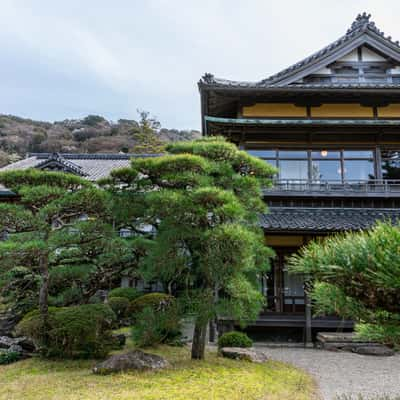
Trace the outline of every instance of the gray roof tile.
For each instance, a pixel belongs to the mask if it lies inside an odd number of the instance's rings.
[[[388,220],[394,223],[400,220],[400,209],[380,209],[358,208],[307,208],[285,207],[271,207],[268,213],[260,216],[260,225],[267,231],[318,232],[344,231],[366,229],[372,226],[378,221]]]
[[[70,167],[79,171],[78,175],[81,175],[92,182],[109,176],[112,170],[130,166],[130,159],[134,157],[151,157],[158,156],[155,154],[84,154],[59,154],[55,155],[50,153],[34,153],[27,156],[29,157],[1,168],[0,171],[19,170],[19,169],[38,168],[46,163],[46,161],[51,159],[61,162],[65,162],[65,165]]]

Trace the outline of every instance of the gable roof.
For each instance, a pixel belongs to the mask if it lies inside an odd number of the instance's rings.
[[[130,166],[130,159],[136,157],[154,157],[158,154],[85,154],[53,153],[29,153],[26,158],[17,162],[8,165],[0,169],[0,171],[15,170],[23,170],[31,168],[45,169],[46,167],[59,166],[63,171],[73,173],[81,176],[91,181],[96,181],[109,176],[112,170]]]
[[[52,153],[49,157],[38,163],[35,168],[43,170],[49,169],[53,170],[55,169],[81,176],[85,176],[87,175],[78,164],[74,163],[69,160],[65,158],[59,153]]]
[[[345,34],[337,40],[308,57],[293,65],[267,78],[257,82],[235,81],[217,78],[210,73],[206,73],[199,82],[199,88],[215,87],[242,88],[266,88],[287,87],[302,78],[317,71],[342,57],[357,48],[363,45],[367,45],[386,55],[387,57],[400,63],[400,46],[398,41],[393,41],[390,36],[385,36],[384,32],[378,29],[374,22],[370,21],[371,14],[362,13],[358,15],[355,20]],[[399,88],[400,84],[391,84],[388,86]],[[333,85],[310,85],[315,86],[331,87]],[[359,83],[356,87],[364,87],[363,83]],[[367,83],[366,87],[371,87],[371,83]]]

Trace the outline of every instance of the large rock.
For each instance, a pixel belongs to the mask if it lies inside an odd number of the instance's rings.
[[[358,354],[366,355],[379,356],[392,356],[395,354],[394,350],[393,350],[388,347],[384,345],[368,345],[370,346],[366,346],[354,347],[352,351]]]
[[[256,351],[250,348],[229,347],[225,347],[220,349],[220,353],[223,357],[228,358],[239,360],[243,360],[251,362],[260,363],[267,362],[268,358],[264,352],[260,351]]]
[[[12,338],[7,336],[0,336],[0,348],[4,349],[8,349],[8,348],[16,343],[15,339]]]
[[[103,362],[97,365],[93,369],[94,374],[109,374],[117,372],[133,370],[157,370],[165,368],[169,366],[168,361],[159,356],[143,352],[139,350],[135,350],[128,353],[120,354],[111,356]]]
[[[20,337],[14,338],[6,336],[0,336],[0,349],[5,349],[10,351],[19,352],[24,355],[28,355],[32,353],[36,350],[34,344],[29,338],[25,337]]]

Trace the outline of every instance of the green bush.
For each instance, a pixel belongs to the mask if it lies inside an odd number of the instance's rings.
[[[46,357],[75,358],[105,357],[113,345],[113,340],[111,334],[111,330],[116,316],[109,306],[102,304],[88,304],[79,306],[56,308],[49,308],[48,319],[48,324],[45,330],[42,318],[37,310],[28,313],[18,325],[17,328],[18,333],[31,338],[39,349],[42,355]]]
[[[21,358],[21,354],[17,352],[9,351],[0,351],[0,365],[4,365],[13,363],[17,361]]]
[[[130,303],[128,299],[124,297],[112,297],[108,299],[108,304],[111,308],[115,314],[118,320],[119,321],[123,320],[127,315],[127,312],[130,305]]]
[[[122,297],[128,299],[129,301],[133,301],[134,300],[141,296],[142,296],[142,292],[134,288],[126,287],[125,288],[119,287],[121,288],[116,288],[111,290],[108,294],[108,298],[118,297]]]
[[[234,332],[229,332],[224,334],[219,337],[218,342],[218,348],[229,347],[236,347],[247,348],[251,347],[253,343],[252,341],[245,333],[232,331]]]
[[[130,306],[130,310],[129,310],[131,314],[137,314],[141,312],[146,308],[149,307],[156,311],[162,311],[167,309],[176,302],[173,296],[163,293],[150,293],[142,296],[131,302]]]
[[[181,331],[180,326],[180,318],[178,308],[174,305],[165,310],[156,310],[152,307],[148,306],[138,313],[136,317],[136,322],[132,329],[132,338],[135,344],[140,347],[146,347],[155,346],[162,343],[173,345],[180,344]]]

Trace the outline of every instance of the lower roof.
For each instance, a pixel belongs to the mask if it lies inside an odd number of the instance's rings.
[[[335,232],[367,229],[373,226],[378,221],[389,221],[393,223],[400,223],[400,209],[354,208],[314,208],[292,207],[271,207],[268,214],[261,214],[260,221],[261,225],[266,231],[273,232],[289,232],[293,233],[297,232],[314,233]]]
[[[131,158],[148,157],[158,156],[155,154],[90,154],[50,153],[29,153],[26,158],[1,168],[0,171],[19,170],[23,170],[31,168],[44,169],[51,163],[53,167],[58,165],[59,169],[79,175],[91,181],[96,181],[109,176],[112,170],[129,167]]]

